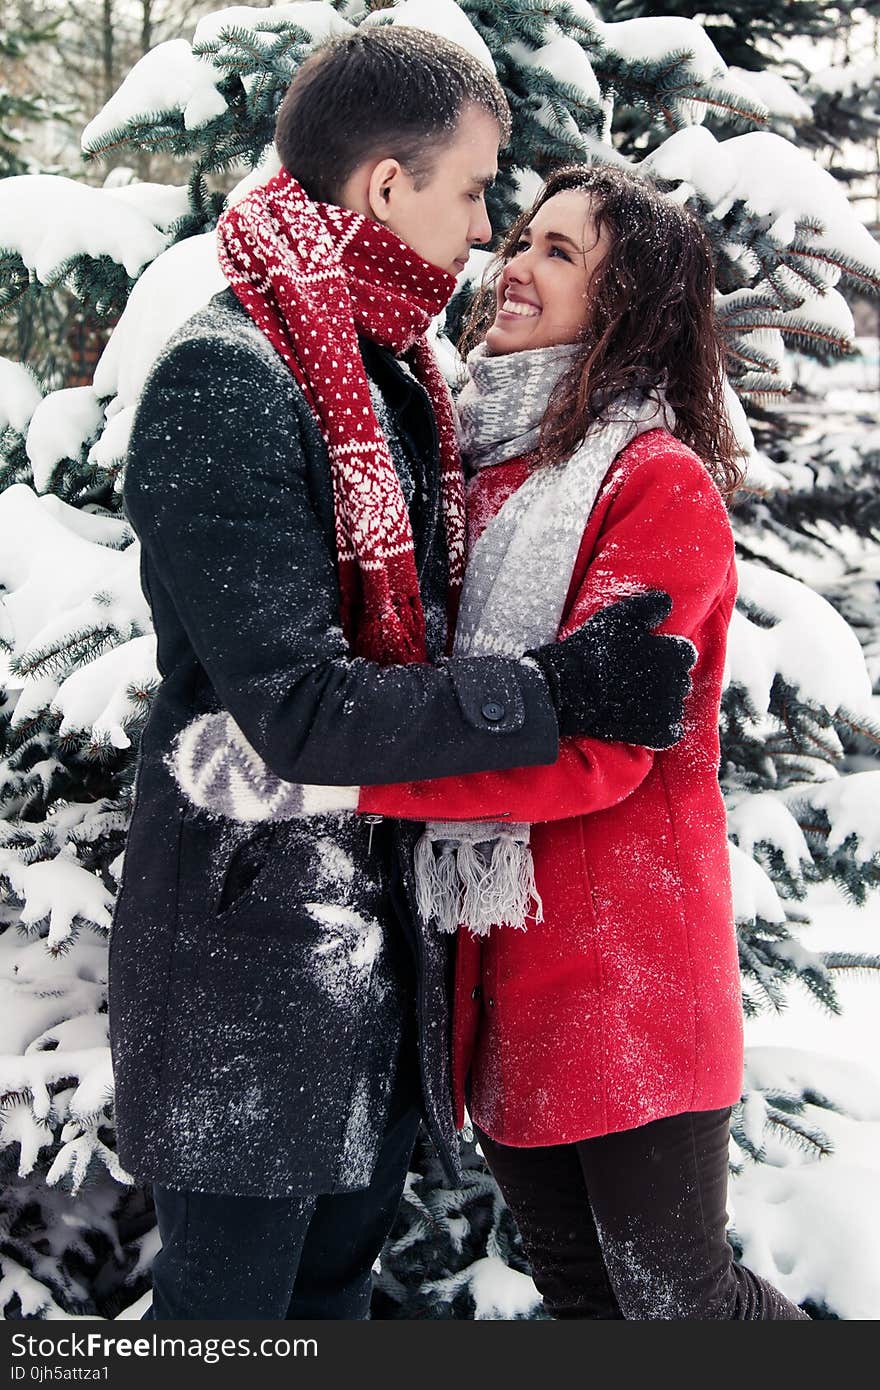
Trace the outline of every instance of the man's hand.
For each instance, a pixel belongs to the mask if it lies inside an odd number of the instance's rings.
[[[697,655],[690,640],[672,635],[657,635],[650,630],[668,618],[673,604],[667,592],[656,590],[626,598],[596,613],[586,624],[565,639],[525,653],[539,665],[547,681],[557,713],[560,736],[584,735],[659,749],[671,747],[682,737],[684,702],[690,688],[689,674]]]

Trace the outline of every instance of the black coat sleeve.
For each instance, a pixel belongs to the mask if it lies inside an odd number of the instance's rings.
[[[244,341],[209,335],[182,339],[169,347],[153,368],[137,409],[126,465],[124,505],[144,549],[144,565],[162,585],[219,700],[272,771],[286,780],[326,784],[370,784],[550,763],[557,757],[558,729],[548,689],[539,671],[513,659],[486,657],[384,668],[349,654],[340,626],[336,558],[308,487],[309,461],[293,386],[282,360],[265,357]]]

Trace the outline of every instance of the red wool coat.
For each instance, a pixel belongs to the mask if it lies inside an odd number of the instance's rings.
[[[463,1123],[465,1078],[471,1076],[470,1112],[478,1125],[499,1142],[515,1146],[559,1144],[631,1128],[668,1115],[724,1107],[740,1097],[742,1073],[742,1016],[723,801],[718,787],[718,719],[727,632],[736,593],[733,539],[723,502],[699,458],[663,429],[646,432],[618,456],[605,481],[584,533],[565,607],[560,637],[586,621],[595,611],[636,590],[665,589],[674,603],[663,630],[688,636],[698,649],[681,742],[665,752],[587,738],[564,739],[555,765],[362,789],[359,810],[415,820],[495,817],[533,823],[532,846],[545,920],[522,931],[499,927],[480,940],[459,932],[453,1022],[453,1075],[458,1123]],[[470,485],[469,508],[473,539],[528,474],[528,461],[514,461],[482,470]]]

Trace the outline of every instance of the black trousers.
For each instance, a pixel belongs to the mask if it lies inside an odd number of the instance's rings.
[[[369,1315],[373,1265],[383,1247],[399,1207],[420,1118],[420,1111],[411,1103],[391,1116],[370,1187],[344,1193],[271,1198],[194,1193],[153,1186],[162,1247],[153,1264],[153,1305],[147,1319],[366,1319]]]
[[[730,1109],[663,1118],[635,1129],[565,1145],[520,1149],[497,1143],[474,1127],[480,1146],[518,1226],[547,1311],[556,1318],[652,1320],[808,1320],[806,1315],[769,1283],[735,1261],[725,1235]]]

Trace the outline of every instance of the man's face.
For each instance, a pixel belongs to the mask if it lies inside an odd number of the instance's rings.
[[[489,242],[492,231],[485,204],[485,193],[496,177],[500,130],[494,116],[473,103],[464,107],[451,139],[435,153],[432,167],[422,186],[416,189],[412,178],[396,161],[386,160],[377,165],[370,187],[369,199],[372,215],[394,232],[425,260],[457,276],[463,270],[472,246]]]

